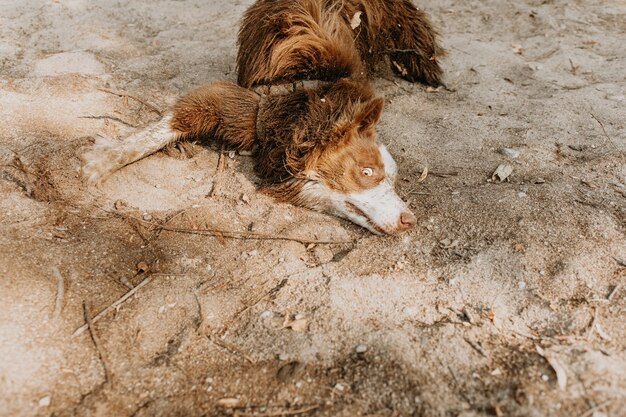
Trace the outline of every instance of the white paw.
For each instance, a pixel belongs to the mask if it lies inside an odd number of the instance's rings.
[[[83,162],[82,171],[83,178],[91,185],[98,185],[108,176],[116,170],[118,165],[119,151],[121,144],[120,142],[110,138],[102,136],[98,136],[92,149],[83,154],[81,158]]]

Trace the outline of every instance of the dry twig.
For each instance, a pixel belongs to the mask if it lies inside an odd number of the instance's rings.
[[[288,280],[289,279],[285,278],[281,282],[271,289],[260,296],[251,303],[247,305],[242,309],[236,313],[233,317],[224,327],[219,333],[219,337],[226,333],[231,324],[239,317],[246,312],[259,303],[264,299],[269,296],[275,294],[287,284]]]
[[[209,196],[212,198],[218,195],[221,190],[221,181],[225,167],[225,162],[226,158],[225,151],[225,145],[222,145],[221,150],[218,156],[218,163],[216,171],[213,185],[213,189],[211,191]]]
[[[595,412],[607,406],[613,402],[614,401],[613,399],[609,399],[609,400],[603,402],[591,408],[587,411],[579,416],[580,417],[588,417],[592,416]]]
[[[52,320],[56,320],[60,315],[65,292],[64,287],[64,280],[57,267],[53,267],[52,270],[53,274],[57,280],[57,290],[55,300],[55,306],[52,315]]]
[[[250,363],[254,364],[257,362],[235,345],[222,340],[217,337],[206,336],[210,341],[216,345],[232,353],[240,356]]]
[[[219,239],[254,240],[285,241],[291,241],[306,244],[355,244],[354,240],[320,240],[290,237],[252,232],[245,232],[231,231],[216,229],[193,229],[173,227],[157,224],[151,221],[144,220],[124,213],[111,210],[99,206],[95,206],[99,209],[112,215],[137,222],[152,227],[152,230],[165,231],[176,233],[213,236]],[[150,239],[144,239],[146,243],[150,243]]]
[[[429,169],[428,166],[425,166],[421,174],[419,180],[418,178],[417,183],[421,183],[425,181],[427,178],[429,173]]]
[[[132,128],[138,128],[138,126],[137,126],[125,121],[122,119],[118,117],[105,115],[98,116],[92,115],[88,115],[90,116],[80,116],[79,118],[85,119],[106,120],[112,120]]]
[[[110,376],[110,372],[106,363],[103,356],[99,339],[93,327],[93,324],[85,301],[83,301],[83,311],[85,322],[86,320],[88,330],[95,347],[104,370],[105,378],[105,384],[111,380]]]
[[[117,91],[105,88],[98,88],[98,90],[114,95],[121,97],[126,97],[134,100],[138,102],[159,115],[162,116],[162,111],[153,105],[137,97],[125,92],[121,91]]]
[[[242,417],[274,417],[291,416],[303,414],[311,412],[316,410],[320,408],[319,404],[314,406],[312,406],[296,410],[286,410],[276,411],[264,413],[242,413],[240,412],[236,414]]]
[[[123,303],[135,294],[137,291],[148,283],[149,283],[152,277],[151,275],[147,277],[140,283],[115,302],[103,310],[91,319],[91,322],[94,323],[98,321],[109,312],[121,305]],[[76,329],[72,336],[73,337],[77,337],[90,327],[88,322],[80,327]]]
[[[165,231],[188,234],[205,235],[224,238],[242,240],[262,240],[285,241],[292,241],[304,244],[341,244],[354,243],[352,240],[325,240],[305,239],[274,235],[251,232],[243,232],[227,231],[215,229],[191,229],[154,225],[155,228]]]
[[[489,357],[487,353],[478,342],[473,341],[468,338],[464,338],[465,341],[475,350],[482,356],[488,359],[489,359]]]

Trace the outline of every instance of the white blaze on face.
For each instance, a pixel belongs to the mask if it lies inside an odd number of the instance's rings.
[[[404,201],[396,194],[394,186],[397,173],[397,166],[394,160],[384,145],[379,145],[379,147],[384,165],[385,177],[377,186],[363,191],[344,194],[339,192],[333,191],[324,185],[318,182],[307,184],[303,189],[301,194],[304,200],[316,202],[311,208],[329,212],[340,217],[346,218],[376,234],[395,234],[412,228],[416,222],[415,216],[411,212]]]

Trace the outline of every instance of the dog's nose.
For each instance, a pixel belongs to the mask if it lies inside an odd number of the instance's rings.
[[[416,225],[417,221],[417,220],[415,216],[412,212],[408,211],[401,212],[399,225],[403,230],[407,230],[412,228]]]

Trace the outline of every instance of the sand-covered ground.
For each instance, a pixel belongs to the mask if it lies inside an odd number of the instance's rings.
[[[100,135],[121,139],[152,122],[184,91],[216,79],[235,80],[235,41],[239,18],[251,1],[101,0],[0,1],[0,416],[525,416],[626,417],[626,4],[622,0],[418,1],[440,29],[448,55],[444,62],[448,90],[434,91],[387,76],[374,81],[377,91],[387,99],[379,136],[400,163],[399,191],[419,217],[416,229],[399,237],[378,238],[343,220],[278,203],[257,191],[250,156],[224,155],[224,170],[218,172],[219,149],[207,147],[188,160],[158,153],[115,174],[99,188],[87,188],[80,178],[80,157]],[[184,233],[180,229],[217,229],[262,235],[258,240]],[[490,179],[499,164],[513,168],[508,182]],[[73,337],[76,328],[110,306],[85,332]],[[426,165],[430,173],[424,182],[418,181]]]

